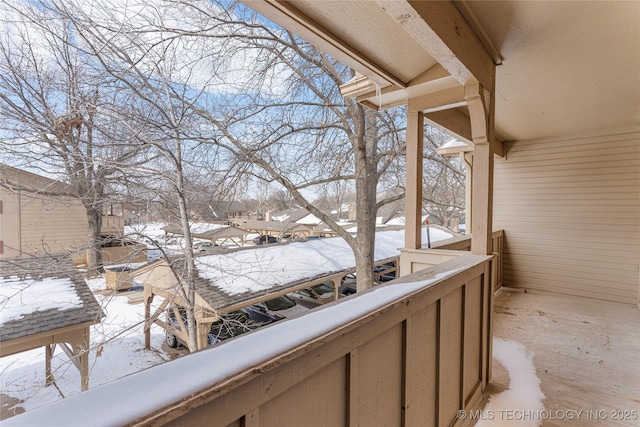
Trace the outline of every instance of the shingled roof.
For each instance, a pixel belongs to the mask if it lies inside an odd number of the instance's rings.
[[[4,314],[0,319],[0,342],[66,327],[86,323],[97,323],[104,314],[92,293],[69,257],[47,255],[37,257],[0,259],[0,286],[5,291],[13,284],[20,282],[26,286],[37,285],[46,285],[62,278],[70,287],[69,292],[76,295],[78,303],[62,308],[49,308],[39,309],[37,304],[32,304],[22,292],[8,297],[4,291],[0,299],[0,313]],[[20,307],[24,309],[16,319],[7,319],[7,312]]]
[[[201,276],[196,268],[194,272],[194,279],[197,294],[213,309],[222,314],[235,310],[246,301],[248,306],[250,301],[260,299],[267,295],[284,293],[282,291],[287,290],[288,293],[294,288],[307,283],[313,280],[326,276],[326,274],[314,274],[309,277],[285,283],[275,285],[269,288],[256,291],[249,291],[235,294],[231,294],[212,284],[211,281]],[[140,274],[146,270],[171,265],[175,272],[181,276],[185,274],[186,268],[185,258],[181,257],[171,257],[168,261],[164,259],[159,260],[138,269],[134,274]],[[173,285],[178,286],[177,281]]]
[[[0,164],[0,186],[16,191],[23,190],[31,194],[53,194],[61,196],[66,196],[75,197],[75,192],[72,186],[66,183],[39,175],[3,164]]]

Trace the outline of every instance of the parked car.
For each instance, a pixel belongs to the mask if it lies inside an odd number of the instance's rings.
[[[260,235],[252,240],[257,245],[262,245],[267,244],[278,243],[278,239],[274,236]]]
[[[294,240],[294,237],[290,234],[283,234],[279,240],[280,243],[286,243],[290,242]]]
[[[388,271],[388,270],[396,268],[395,263],[391,262],[386,264],[385,264],[374,267],[374,279],[378,282],[385,282],[390,281],[396,279],[396,270]]]
[[[277,317],[284,318],[290,317],[308,311],[308,308],[299,305],[292,299],[285,295],[283,295],[273,299],[252,305],[256,308],[266,314]]]
[[[309,288],[298,290],[288,295],[292,298],[299,300],[312,305],[320,305],[334,301],[335,297],[333,284],[331,281],[315,285]]]
[[[344,296],[348,296],[356,293],[357,288],[356,285],[356,274],[350,273],[343,277],[341,281],[341,284],[339,288],[339,293]]]
[[[378,284],[396,279],[396,271],[387,271],[395,267],[395,263],[391,262],[389,263],[374,267],[374,287]],[[339,289],[339,293],[344,296],[347,296],[356,293],[357,288],[356,283],[356,276],[353,272],[343,277]]]
[[[213,252],[214,248],[215,247],[219,245],[215,244],[211,243],[213,242],[201,242],[194,244],[193,249],[194,253],[200,254],[205,253],[209,253]]]
[[[250,331],[279,319],[273,316],[253,310],[244,310],[244,309],[221,315],[219,320],[213,323],[208,334],[208,345],[210,346],[225,340],[242,334]],[[166,342],[169,347],[175,348],[179,345],[188,346],[181,338],[167,330],[166,335]],[[181,330],[181,326],[177,320],[173,309],[166,310],[166,323],[174,329]],[[187,322],[186,310],[179,309],[183,322],[186,328]]]

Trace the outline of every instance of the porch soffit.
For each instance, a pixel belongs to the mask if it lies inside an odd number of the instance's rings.
[[[363,0],[343,1],[332,1],[304,0],[293,2],[286,2],[278,0],[243,0],[248,6],[316,46],[366,76],[382,88],[390,86],[404,87],[426,70],[437,64],[436,60],[424,50],[410,34],[375,2]]]
[[[249,6],[327,52],[356,70],[356,77],[341,87],[342,96],[351,97],[370,108],[381,109],[408,104],[409,100],[430,96],[422,110],[429,112],[465,106],[463,85],[480,80],[485,88],[492,90],[495,71],[494,61],[453,2],[423,2],[375,0],[337,1],[304,0],[293,2],[274,0],[244,0]]]
[[[500,63],[495,72],[495,119],[496,135],[507,141],[581,134],[608,128],[619,128],[640,125],[640,2],[591,2],[481,1],[428,2],[395,0],[347,1],[304,0],[288,3],[277,0],[243,0],[246,4],[342,61],[370,80],[361,78],[357,84],[350,82],[358,98],[377,91],[377,96],[362,100],[372,106],[398,104],[406,96],[391,95],[392,91],[411,87],[416,78],[439,62],[457,78],[443,58],[419,43],[424,26],[443,27],[452,34],[458,23],[471,23],[468,29],[480,39],[493,63]],[[464,19],[431,23],[426,8],[455,8]],[[470,54],[464,46],[450,46],[452,52],[467,65],[464,55]],[[406,18],[395,9],[418,10],[422,22],[413,15]],[[290,9],[284,19],[283,7]]]

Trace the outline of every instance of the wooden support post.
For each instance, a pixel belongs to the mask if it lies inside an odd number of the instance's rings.
[[[421,248],[422,191],[423,169],[423,150],[424,122],[423,113],[412,107],[410,100],[407,112],[407,124],[406,137],[407,141],[406,154],[406,185],[405,208],[406,221],[405,224],[405,248],[412,249],[417,249]]]
[[[52,373],[51,366],[51,361],[53,354],[55,350],[56,344],[45,345],[45,364],[46,382],[46,386],[51,385],[55,381]]]
[[[80,371],[81,377],[81,390],[84,391],[88,390],[89,386],[89,357],[90,335],[90,327],[86,326],[82,332],[82,338],[77,342],[73,343],[73,356],[71,359]]]
[[[471,197],[473,185],[473,153],[460,153],[460,157],[463,162],[465,166],[465,189],[466,187],[465,196],[465,235],[470,235],[472,228],[472,201]]]
[[[494,155],[491,143],[493,136],[493,115],[494,107],[493,96],[486,91],[480,84],[476,83],[465,86],[465,97],[469,109],[474,147],[473,156],[471,206],[472,204],[472,238],[471,251],[475,254],[484,255],[492,253],[492,220]]]
[[[211,328],[212,322],[202,322],[201,324],[202,319],[196,319],[197,329],[197,350],[205,349],[208,345],[208,334]]]
[[[151,310],[151,304],[153,300],[153,294],[150,286],[144,285],[144,308],[145,322],[149,319]],[[144,348],[149,351],[150,348],[150,325],[145,324],[144,333]]]
[[[493,156],[489,144],[475,144],[474,155],[472,186],[472,235],[471,252],[475,254],[486,255],[492,253],[492,210]]]

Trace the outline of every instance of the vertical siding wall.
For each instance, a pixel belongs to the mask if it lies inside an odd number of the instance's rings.
[[[12,192],[0,186],[0,197],[3,202],[2,220],[0,224],[0,238],[3,242],[3,252],[0,257],[12,257],[26,254],[73,252],[86,246],[88,230],[86,211],[77,200],[66,197],[60,197],[56,200],[42,196],[35,196],[19,192]]]
[[[603,136],[528,142],[517,142],[508,144],[507,160],[496,160],[494,187],[494,228],[505,230],[503,270],[503,285],[637,304],[639,295],[640,223],[640,132],[635,130]]]

